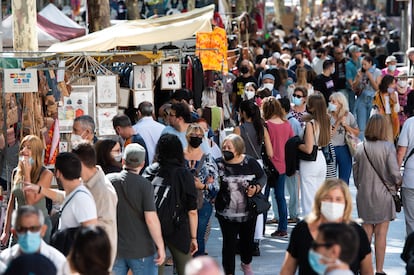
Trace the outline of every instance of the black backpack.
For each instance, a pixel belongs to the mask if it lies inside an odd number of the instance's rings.
[[[157,211],[161,226],[163,236],[168,237],[172,235],[180,227],[181,221],[181,207],[178,193],[176,184],[173,185],[164,178],[157,176],[156,175],[152,181],[154,189],[154,199]]]

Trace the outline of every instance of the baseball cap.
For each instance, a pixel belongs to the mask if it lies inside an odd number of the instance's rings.
[[[407,48],[406,55],[410,55],[410,54],[414,53],[414,47],[410,47],[408,50]]]
[[[397,61],[396,57],[391,55],[392,56],[388,56],[385,61],[386,64],[390,62],[397,62]]]
[[[145,161],[145,152],[146,154],[145,148],[140,145],[136,143],[131,143],[125,147],[123,158],[125,160],[125,164],[128,166],[135,168],[137,167]]]
[[[270,79],[274,81],[275,79],[275,77],[271,74],[265,74],[263,77],[263,79]]]
[[[349,52],[352,53],[361,52],[361,51],[360,47],[356,46],[357,45],[352,45],[351,47],[350,45]]]

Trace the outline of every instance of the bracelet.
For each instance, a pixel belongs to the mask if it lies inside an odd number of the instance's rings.
[[[39,189],[37,193],[40,194],[42,189],[42,186],[39,185]]]

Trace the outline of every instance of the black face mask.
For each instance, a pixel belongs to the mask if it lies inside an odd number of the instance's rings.
[[[189,145],[190,143],[191,147],[196,148],[198,148],[202,143],[202,138],[198,137],[190,137]]]
[[[245,74],[249,72],[249,68],[245,66],[242,66],[240,69],[241,73]]]
[[[301,59],[297,58],[295,58],[295,64],[297,65],[301,64]]]
[[[223,156],[223,157],[225,161],[229,161],[233,159],[234,157],[234,156],[233,152],[229,151],[224,151],[222,152]]]

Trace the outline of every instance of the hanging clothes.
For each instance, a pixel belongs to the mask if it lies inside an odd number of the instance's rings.
[[[196,35],[196,48],[199,49],[196,54],[200,57],[201,62],[203,65],[204,70],[210,70],[223,72],[225,75],[228,71],[227,56],[227,38],[225,30],[219,27],[215,27],[212,32],[198,32]]]

